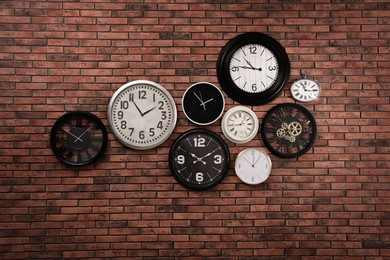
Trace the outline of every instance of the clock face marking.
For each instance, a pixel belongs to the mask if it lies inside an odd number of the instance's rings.
[[[226,144],[217,135],[210,131],[203,129],[196,129],[194,130],[190,130],[179,137],[172,146],[169,155],[169,163],[171,171],[176,180],[184,186],[190,189],[200,190],[210,188],[218,184],[225,176],[228,170],[229,162],[229,153]]]
[[[263,150],[255,148],[248,148],[239,153],[236,159],[235,166],[235,171],[237,176],[244,182],[248,184],[254,185],[259,184],[263,182],[267,179],[270,174],[272,166],[271,159]]]
[[[124,85],[115,93],[110,102],[108,114],[109,122],[115,136],[126,146],[136,149],[149,149],[157,146],[166,140],[170,135],[175,127],[177,114],[175,104],[173,99],[165,89],[155,83],[147,81],[134,81]]]

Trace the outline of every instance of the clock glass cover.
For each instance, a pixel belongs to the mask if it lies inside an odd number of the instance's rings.
[[[211,124],[218,120],[222,114],[224,110],[225,104],[224,97],[221,91],[214,85],[210,83],[204,82],[200,82],[192,85],[187,89],[183,96],[182,103],[183,112],[188,119],[192,122],[199,125],[206,125]]]
[[[219,82],[226,93],[234,100],[243,104],[250,105],[259,105],[269,102],[278,96],[287,82],[290,74],[290,64],[288,56],[285,50],[281,44],[273,38],[265,34],[259,33],[244,33],[230,40],[223,48],[219,56],[217,64],[217,73]]]
[[[263,120],[261,128],[261,133],[264,143],[271,152],[282,158],[289,158],[298,157],[307,152],[313,145],[316,137],[317,129],[315,120],[311,113],[305,108],[297,104],[287,103],[280,104],[272,108],[266,115]]]
[[[111,130],[117,139],[123,144],[128,147],[141,150],[153,148],[161,144],[168,139],[175,127],[177,118],[177,112],[174,100],[170,94],[166,89],[154,82],[143,80],[138,80],[127,83],[118,89],[112,97],[109,104],[108,115],[108,119]]]
[[[186,188],[197,190],[202,190],[212,188],[223,180],[228,171],[230,161],[228,148],[224,141],[216,134],[206,129],[194,129],[183,134],[175,141],[170,150],[169,157],[169,166],[172,174],[177,181]]]
[[[235,164],[235,170],[236,174],[243,182],[248,184],[253,185],[259,184],[265,181],[269,176],[271,172],[272,166],[271,160],[269,156],[262,150],[257,148],[247,148],[239,153],[236,159]]]
[[[75,111],[73,112],[69,112],[60,117],[55,123],[52,128],[50,136],[50,143],[53,153],[58,159],[67,164],[77,166],[86,165],[94,162],[105,152],[107,145],[107,132],[104,125],[99,118],[92,114],[92,113],[80,111]]]

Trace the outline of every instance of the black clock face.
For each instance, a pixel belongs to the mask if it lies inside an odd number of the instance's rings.
[[[285,50],[281,44],[270,36],[260,33],[244,33],[230,40],[223,48],[219,56],[217,64],[217,71],[218,79],[224,91],[234,100],[243,104],[250,105],[259,105],[269,102],[278,96],[287,82],[290,74],[290,64],[288,56]]]
[[[211,188],[221,182],[226,175],[228,170],[230,161],[228,148],[224,141],[219,136],[208,130],[202,129],[195,129],[182,134],[175,142],[171,148],[169,155],[169,164],[171,172],[178,182],[187,188],[197,190],[202,190]]]
[[[284,103],[286,104],[281,104],[274,107],[268,112],[263,120],[261,131],[262,138],[265,144],[272,153],[282,158],[292,158],[301,156],[311,148],[315,140],[317,131],[315,119],[310,112],[305,108],[296,104]]]
[[[107,146],[107,132],[104,125],[98,117],[88,112],[77,111],[75,112],[69,112],[58,119],[52,128],[50,136],[50,144],[53,152],[58,159],[67,164],[78,166],[90,164],[98,159],[104,152]]]
[[[201,82],[193,85],[188,88],[184,94],[182,102],[183,111],[187,118],[192,122],[199,125],[207,125],[215,122],[223,113],[225,104],[223,95],[221,91],[214,85],[210,83],[205,82]]]

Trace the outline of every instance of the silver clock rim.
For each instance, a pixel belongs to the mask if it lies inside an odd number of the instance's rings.
[[[321,92],[322,90],[320,85],[317,81],[310,79],[300,79],[293,82],[290,88],[290,92],[291,92],[293,98],[297,101],[306,103],[311,102],[317,100],[321,96]],[[297,98],[292,94],[292,90],[294,86],[298,84],[300,81],[304,81],[304,80],[313,82],[319,87],[319,91],[317,96],[316,97],[316,98],[309,100],[301,100]]]
[[[266,181],[269,177],[271,173],[272,169],[272,162],[270,157],[263,149],[257,148],[247,148],[243,150],[237,155],[235,162],[235,166],[234,168],[236,176],[243,182],[246,184],[251,185],[257,185],[262,183]],[[264,155],[265,155],[270,166],[268,171],[266,172],[267,176],[265,179],[259,182],[253,183],[249,183],[242,179],[240,175],[237,174],[237,169],[236,171],[238,160],[242,155],[244,153],[247,151],[251,151],[249,150],[255,150],[259,151]]]
[[[177,111],[176,104],[172,96],[169,91],[157,83],[147,80],[135,80],[126,83],[116,90],[116,91],[112,96],[109,102],[108,107],[107,116],[110,129],[113,134],[118,141],[127,147],[138,150],[145,150],[157,147],[166,141],[170,137],[174,130],[176,126],[177,122]],[[120,134],[116,130],[113,126],[112,116],[112,110],[114,102],[119,94],[126,89],[135,85],[141,85],[139,84],[150,85],[158,89],[164,93],[167,97],[172,106],[173,112],[172,119],[172,123],[169,127],[164,137],[157,142],[150,145],[143,146],[135,145],[131,144],[124,140]]]
[[[259,128],[259,120],[257,116],[253,110],[247,107],[243,106],[236,106],[231,108],[227,111],[222,119],[221,125],[222,131],[225,137],[229,140],[235,143],[240,144],[246,143],[250,141],[257,135]],[[253,132],[247,137],[243,139],[237,139],[231,136],[228,131],[226,125],[226,120],[227,122],[229,116],[239,110],[243,110],[252,116],[255,120],[254,119],[255,124]]]
[[[210,125],[217,121],[222,115],[224,111],[225,107],[225,100],[224,96],[222,92],[216,85],[209,82],[198,82],[189,86],[184,93],[182,97],[181,102],[182,110],[187,119],[191,122],[197,125],[205,126],[206,125]],[[221,95],[223,102],[223,107],[220,114],[219,115],[216,119],[210,122],[206,123],[200,123],[195,121],[188,116],[184,108],[184,99],[187,93],[190,89],[199,84],[208,84],[212,86],[218,90]]]

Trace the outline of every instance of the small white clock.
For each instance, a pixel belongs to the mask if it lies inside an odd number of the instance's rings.
[[[261,183],[265,181],[269,176],[271,172],[272,167],[272,163],[270,158],[263,150],[256,148],[248,148],[238,153],[235,163],[235,170],[236,174],[244,183],[252,185],[256,185]]]
[[[298,80],[293,83],[290,90],[294,99],[298,101],[304,102],[308,102],[316,100],[320,96],[321,92],[321,89],[318,83],[312,80],[306,79],[307,78],[299,80]]]
[[[250,109],[246,107],[242,106],[237,106],[228,110],[225,114],[222,120],[221,125],[223,133],[227,139],[235,143],[244,143],[248,142],[253,139],[256,135],[258,131],[259,124],[258,119],[255,113]]]

